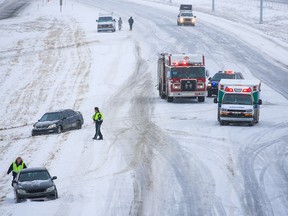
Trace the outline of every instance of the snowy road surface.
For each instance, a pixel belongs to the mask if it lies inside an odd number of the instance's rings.
[[[0,81],[0,112],[1,116],[0,137],[0,215],[85,215],[178,215],[265,216],[288,214],[288,141],[287,92],[288,73],[287,66],[288,46],[284,39],[274,38],[245,24],[198,12],[197,16],[198,22],[195,27],[176,27],[177,7],[160,1],[90,0],[66,1],[60,14],[58,2],[35,2],[18,17],[0,21],[1,34],[0,57],[1,72]],[[259,124],[252,127],[241,125],[219,126],[216,117],[217,106],[213,102],[213,98],[206,98],[205,104],[191,100],[177,100],[173,104],[159,98],[156,87],[157,52],[180,53],[184,52],[201,53],[205,55],[207,68],[212,75],[219,70],[230,69],[242,72],[246,78],[259,78],[262,82],[262,106]],[[15,204],[11,183],[11,176],[6,176],[6,171],[13,160],[20,155],[28,167],[43,166],[59,178],[55,181],[58,188],[59,200],[44,202],[26,202]],[[46,112],[63,108],[70,108],[82,111],[85,122],[82,129],[55,135],[31,136],[32,125]],[[112,33],[97,33],[95,21],[99,12],[113,11],[116,17],[121,16],[124,21],[123,31]],[[94,127],[91,117],[95,106],[99,106],[105,117],[103,125],[104,141],[92,141]],[[127,20],[131,15],[135,20],[134,29],[130,33]]]

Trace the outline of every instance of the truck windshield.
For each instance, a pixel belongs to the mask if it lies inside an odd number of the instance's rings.
[[[113,20],[112,17],[99,17],[98,22],[111,22]]]
[[[205,76],[205,68],[203,67],[179,67],[177,68],[171,68],[171,78],[204,78]]]
[[[225,94],[223,98],[222,104],[235,104],[248,105],[252,105],[252,99],[251,95],[247,94]]]

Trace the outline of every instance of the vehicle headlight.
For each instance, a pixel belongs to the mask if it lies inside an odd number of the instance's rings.
[[[52,186],[48,188],[47,187],[46,192],[51,192],[55,190],[55,188],[56,187]]]
[[[26,194],[26,191],[22,189],[17,189],[17,193],[20,194]]]
[[[183,18],[180,18],[180,21],[181,23],[185,21],[184,20]]]
[[[53,125],[49,125],[48,128],[48,129],[55,128],[56,128],[56,124],[51,124]]]
[[[207,86],[210,87],[212,86],[211,83],[208,83]]]
[[[180,83],[173,83],[173,89],[181,89],[181,87]]]

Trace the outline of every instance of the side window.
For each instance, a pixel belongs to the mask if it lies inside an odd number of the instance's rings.
[[[67,110],[69,117],[71,117],[75,115],[75,112],[72,110]]]
[[[66,110],[62,112],[62,114],[64,118],[68,118],[69,116],[69,115],[67,110]]]

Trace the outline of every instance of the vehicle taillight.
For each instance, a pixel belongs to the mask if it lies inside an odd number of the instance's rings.
[[[242,92],[252,92],[252,90],[249,86],[249,88],[244,88],[243,87]]]
[[[225,90],[227,92],[234,92],[234,89],[229,87],[226,87]]]

